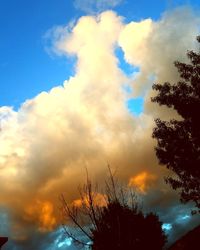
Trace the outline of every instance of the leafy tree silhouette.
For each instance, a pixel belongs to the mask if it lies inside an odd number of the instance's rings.
[[[89,248],[93,250],[141,250],[151,249],[158,250],[162,249],[166,241],[166,237],[162,229],[162,224],[159,220],[158,216],[152,213],[144,215],[138,205],[135,194],[131,190],[124,187],[117,182],[110,171],[110,181],[106,182],[105,203],[103,206],[95,203],[96,195],[93,191],[91,182],[87,179],[87,183],[81,190],[81,206],[77,207],[73,205],[71,206],[67,204],[63,196],[62,197],[62,203],[64,210],[64,215],[73,222],[75,229],[80,231],[85,238],[85,241],[80,235],[75,235],[68,230],[68,226],[64,227],[67,236],[72,238],[77,243],[82,246],[89,245]]]
[[[8,237],[0,237],[0,250],[2,246],[8,241]]]
[[[178,189],[180,192],[180,200],[185,203],[189,201],[193,201],[198,209],[200,208],[200,118],[199,114],[200,110],[200,54],[190,50],[187,54],[190,61],[190,64],[182,63],[176,60],[175,66],[178,70],[181,80],[174,84],[166,82],[163,84],[154,84],[152,88],[158,92],[157,96],[152,98],[152,102],[156,102],[160,105],[166,105],[167,107],[175,109],[182,119],[178,120],[172,119],[168,122],[160,119],[155,119],[156,125],[153,131],[153,138],[157,139],[156,155],[157,155],[160,164],[166,165],[167,168],[173,171],[174,175],[166,178],[166,182],[170,184],[173,189]],[[197,40],[200,44],[200,36],[198,36]],[[200,212],[196,210],[195,213]]]
[[[101,215],[98,219],[98,228],[92,231],[92,236],[93,240],[92,249],[95,250],[112,250],[116,249],[121,250],[128,249],[126,250],[137,249],[137,250],[152,249],[159,250],[163,248],[165,241],[165,236],[163,232],[161,227],[161,223],[158,218],[155,214],[149,214],[145,216],[142,212],[137,210],[137,208],[131,208],[126,205],[122,205],[119,201],[112,201],[108,206],[103,209]]]

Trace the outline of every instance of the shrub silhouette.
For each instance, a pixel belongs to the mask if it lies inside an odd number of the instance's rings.
[[[159,250],[163,248],[166,239],[161,227],[161,223],[156,215],[152,213],[144,216],[144,214],[135,207],[131,209],[129,206],[120,204],[120,201],[112,201],[102,210],[101,214],[98,219],[98,226],[96,230],[92,230],[92,236],[93,240],[92,249],[95,250],[123,250],[125,249],[130,250],[134,249],[141,250],[150,249]]]
[[[63,196],[62,197],[62,202],[66,218],[71,220],[74,229],[79,231],[79,234],[74,234],[68,230],[69,226],[65,226],[65,231],[68,237],[70,237],[77,243],[82,246],[89,245],[89,249],[96,250],[144,250],[148,249],[161,250],[166,242],[166,237],[162,229],[162,224],[159,220],[158,216],[152,213],[146,215],[139,209],[135,194],[129,189],[122,187],[116,180],[115,181],[110,171],[110,182],[106,184],[105,201],[104,205],[96,203],[97,191],[94,192],[91,183],[88,179],[86,185],[80,190],[81,202],[80,201],[81,206],[71,205],[67,204]],[[86,240],[82,240],[84,236]]]

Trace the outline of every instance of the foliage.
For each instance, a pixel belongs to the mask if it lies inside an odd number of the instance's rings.
[[[191,201],[195,202],[196,207],[200,209],[200,118],[199,114],[200,110],[200,54],[190,50],[187,54],[190,62],[188,64],[177,61],[175,62],[175,66],[178,70],[181,80],[174,84],[166,82],[163,84],[154,84],[152,88],[158,92],[157,96],[152,98],[152,101],[165,106],[175,109],[181,118],[180,120],[172,119],[168,122],[160,119],[155,119],[156,125],[153,131],[153,138],[157,138],[156,154],[159,160],[159,163],[164,165],[176,175],[166,178],[167,183],[171,185],[174,190],[178,189],[180,192],[180,198],[182,202],[186,202]],[[198,42],[200,43],[200,37],[197,37]]]
[[[103,209],[101,215],[98,219],[98,228],[92,231],[92,236],[93,240],[92,249],[95,250],[112,250],[116,249],[120,250],[127,249],[127,250],[132,249],[150,249],[161,250],[165,242],[165,237],[162,231],[161,224],[157,216],[153,214],[149,214],[145,216],[141,211],[137,211],[137,209],[124,206],[118,201],[113,202],[109,203],[108,206]]]
[[[91,182],[87,179],[87,184],[80,190],[81,198],[81,206],[72,205],[68,205],[62,196],[62,202],[65,216],[73,222],[76,230],[79,230],[86,239],[82,241],[80,235],[75,235],[71,233],[65,225],[65,231],[68,237],[70,237],[79,244],[86,245],[89,241],[91,250],[127,250],[131,249],[144,250],[148,249],[161,250],[167,240],[162,229],[162,224],[159,220],[158,216],[152,213],[144,215],[138,205],[135,194],[129,189],[122,187],[113,177],[113,176],[110,170],[110,181],[106,182],[105,203],[99,203],[95,201],[98,193],[97,190],[93,191]]]

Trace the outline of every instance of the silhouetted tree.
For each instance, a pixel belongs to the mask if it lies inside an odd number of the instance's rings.
[[[161,223],[158,217],[154,214],[149,214],[145,215],[135,207],[130,208],[127,204],[122,205],[119,201],[111,201],[102,211],[97,221],[98,225],[98,229],[92,230],[92,236],[93,240],[92,249],[95,250],[125,250],[123,249],[132,250],[136,249],[139,250],[152,249],[157,250],[161,250],[165,243],[165,239],[166,239],[161,227]]]
[[[180,120],[172,119],[168,122],[160,119],[155,119],[156,125],[153,131],[153,138],[157,139],[156,153],[159,160],[160,164],[166,165],[167,168],[173,171],[175,175],[165,179],[171,185],[174,190],[178,189],[180,192],[180,198],[182,202],[194,201],[197,208],[200,208],[200,54],[190,50],[187,54],[190,61],[190,64],[182,63],[176,60],[175,65],[178,70],[181,80],[174,84],[166,82],[163,84],[154,84],[153,89],[158,91],[157,96],[152,98],[152,102],[156,102],[160,105],[166,105],[167,107],[175,109],[181,118]],[[200,42],[200,37],[197,37],[197,41]]]
[[[65,225],[65,231],[68,237],[71,237],[76,242],[83,245],[89,245],[90,249],[95,250],[144,250],[148,249],[161,250],[166,242],[166,237],[162,229],[162,224],[159,220],[158,216],[152,213],[144,215],[138,205],[135,194],[129,189],[122,187],[113,177],[110,170],[110,181],[106,183],[106,188],[105,203],[99,202],[101,203],[96,202],[97,192],[93,192],[91,183],[87,178],[87,183],[81,190],[81,206],[72,205],[72,206],[67,204],[63,196],[62,197],[62,202],[65,216],[71,220],[75,226],[75,229],[79,229],[86,238],[81,240],[81,236],[76,236],[70,232]],[[91,242],[88,244],[85,242]]]
[[[0,237],[0,250],[4,244],[8,241],[8,237]]]

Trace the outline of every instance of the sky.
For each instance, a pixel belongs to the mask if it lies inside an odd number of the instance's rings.
[[[192,204],[180,204],[178,195],[165,184],[163,177],[169,174],[164,167],[158,165],[154,150],[155,142],[151,137],[155,117],[160,117],[167,120],[178,115],[174,111],[159,107],[150,101],[150,97],[154,95],[152,88],[153,82],[178,81],[178,75],[173,63],[176,59],[187,63],[186,51],[191,49],[197,50],[195,39],[200,30],[199,0],[169,1],[93,0],[45,0],[41,1],[9,0],[0,0],[0,125],[1,129],[0,138],[0,235],[8,235],[10,240],[4,249],[25,250],[77,249],[70,240],[64,237],[60,226],[59,195],[63,192],[67,201],[72,202],[80,197],[76,188],[85,181],[84,168],[86,166],[93,182],[103,183],[107,174],[107,163],[117,171],[118,178],[124,183],[136,189],[142,198],[145,211],[156,211],[164,223],[164,227],[169,236],[169,242],[174,240],[200,222],[199,218],[190,215]]]

